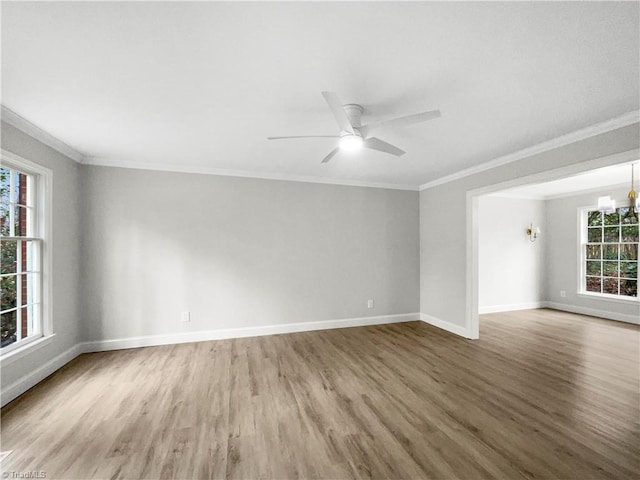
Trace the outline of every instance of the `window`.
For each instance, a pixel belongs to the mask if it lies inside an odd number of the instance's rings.
[[[45,219],[48,207],[45,203],[45,197],[50,171],[3,152],[0,171],[0,351],[2,355],[32,342],[45,335],[50,334],[49,315],[43,301],[48,295],[43,283],[43,255],[45,251]]]
[[[632,299],[638,297],[638,264],[639,234],[638,215],[631,215],[628,208],[620,208],[615,213],[604,214],[594,209],[588,209],[583,212],[582,273],[582,292],[605,296]]]

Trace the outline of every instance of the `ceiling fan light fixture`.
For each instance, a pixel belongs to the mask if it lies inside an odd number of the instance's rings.
[[[356,151],[364,148],[385,153],[399,157],[407,153],[395,146],[378,138],[374,134],[380,130],[403,127],[425,122],[441,116],[440,110],[428,111],[362,125],[361,119],[364,109],[360,104],[344,104],[339,98],[335,92],[323,91],[322,94],[340,129],[338,135],[316,135],[267,137],[268,140],[294,139],[301,138],[339,138],[338,144],[320,162],[324,164],[330,161],[338,151]]]
[[[361,149],[363,145],[363,141],[362,136],[349,134],[342,136],[339,142],[339,145],[342,150],[349,151],[355,151]]]

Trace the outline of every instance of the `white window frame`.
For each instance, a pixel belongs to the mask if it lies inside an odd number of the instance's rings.
[[[40,323],[40,333],[26,338],[0,349],[1,366],[5,366],[32,350],[43,346],[51,341],[54,336],[52,312],[52,199],[53,174],[52,170],[14,154],[1,148],[0,153],[2,167],[18,170],[33,177],[34,213],[32,237],[25,237],[39,240],[39,250],[38,255],[40,264],[40,277],[37,287],[40,291],[39,319]]]
[[[587,212],[597,210],[597,206],[593,205],[592,206],[582,207],[578,208],[578,233],[577,237],[578,241],[577,255],[578,261],[578,281],[577,294],[582,297],[629,304],[640,304],[640,288],[638,289],[638,296],[634,297],[587,291],[586,288],[586,246],[588,242],[587,233]],[[616,204],[624,205],[624,200],[616,199]],[[640,278],[637,278],[638,284],[640,286]]]

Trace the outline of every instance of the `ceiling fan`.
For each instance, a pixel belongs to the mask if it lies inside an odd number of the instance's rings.
[[[407,126],[427,121],[441,116],[440,110],[436,110],[419,113],[373,123],[366,125],[361,125],[361,118],[364,108],[356,104],[349,104],[343,105],[336,93],[325,91],[322,94],[337,122],[340,129],[339,135],[319,135],[297,136],[268,137],[268,140],[293,139],[300,138],[335,138],[340,140],[338,144],[320,163],[327,163],[340,149],[347,150],[356,150],[364,147],[397,156],[401,156],[407,152],[391,144],[383,141],[373,135],[381,130]]]

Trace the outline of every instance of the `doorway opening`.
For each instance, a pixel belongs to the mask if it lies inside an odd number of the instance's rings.
[[[581,292],[577,281],[567,283],[566,277],[558,280],[565,288],[558,288],[545,284],[550,272],[546,271],[550,258],[551,241],[556,241],[569,234],[556,231],[556,225],[547,225],[545,209],[554,203],[550,208],[555,208],[555,198],[568,198],[585,203],[579,207],[589,207],[597,203],[598,196],[608,189],[629,190],[632,163],[638,163],[638,150],[633,150],[475,189],[467,192],[467,263],[467,288],[466,329],[468,338],[477,339],[480,334],[480,314],[509,309],[513,310],[560,304],[555,295],[576,296]],[[502,254],[507,256],[515,251],[524,262],[513,259],[506,271],[490,272],[480,271],[481,266]],[[575,265],[581,252],[576,238],[564,238],[572,252],[567,259],[572,275],[578,275]],[[500,244],[509,241],[519,241],[531,243],[510,251],[499,246],[481,252],[481,241],[486,242],[492,239]],[[546,205],[541,207],[533,202],[519,212],[515,198],[536,197],[543,200]],[[485,225],[491,214],[480,210],[501,205],[500,219],[494,219],[493,225]],[[619,309],[618,320],[631,321],[633,314],[629,315],[623,312],[630,310],[628,305]],[[572,232],[577,236],[578,212],[574,207]],[[529,298],[522,296],[525,288],[534,288],[538,291]],[[482,291],[480,283],[483,278],[491,278],[492,285],[483,284]],[[640,308],[637,297],[625,300]],[[513,286],[526,276],[518,291],[514,291]],[[515,301],[504,300],[510,293],[514,295]],[[494,231],[480,226],[484,218],[483,227],[493,227]],[[626,176],[619,177],[622,170],[627,172]],[[501,284],[504,288],[502,292],[496,290]],[[548,231],[547,226],[553,227],[553,233]],[[556,255],[568,255],[565,251]],[[520,235],[519,240],[515,239],[514,235]],[[624,182],[613,179],[622,178]],[[499,273],[505,274],[501,279]]]

